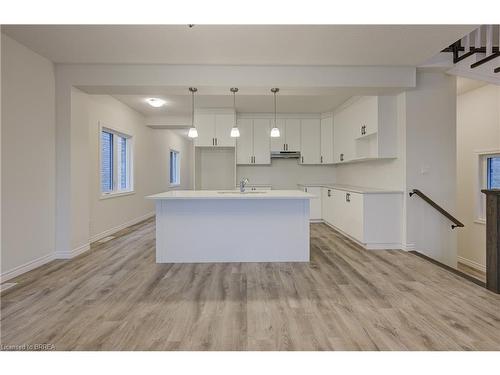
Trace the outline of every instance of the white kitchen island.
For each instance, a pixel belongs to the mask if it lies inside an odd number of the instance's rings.
[[[309,200],[314,195],[298,190],[249,191],[242,193],[235,191],[193,191],[171,191],[146,197],[156,201],[156,263],[240,262],[308,262],[310,257]]]

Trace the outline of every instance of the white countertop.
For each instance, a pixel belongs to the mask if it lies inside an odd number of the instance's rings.
[[[367,194],[373,194],[396,193],[404,193],[400,190],[383,189],[366,187],[341,184],[329,183],[324,184],[320,183],[313,183],[309,184],[305,183],[303,184],[298,184],[299,187],[322,187],[352,192],[356,193]]]
[[[208,199],[310,199],[315,197],[313,194],[307,193],[300,190],[278,190],[252,191],[247,189],[245,193],[240,193],[239,190],[222,190],[218,191],[208,190],[175,190],[148,196],[145,199],[164,200],[177,200]]]

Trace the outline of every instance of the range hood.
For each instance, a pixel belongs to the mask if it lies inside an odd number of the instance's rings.
[[[271,154],[271,158],[300,158],[300,152],[298,151],[272,151]]]

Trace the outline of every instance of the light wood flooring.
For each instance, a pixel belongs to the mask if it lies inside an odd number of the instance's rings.
[[[364,251],[324,224],[311,224],[311,263],[156,264],[154,254],[155,239],[154,220],[149,220],[121,232],[116,239],[102,244],[94,244],[89,252],[69,261],[57,260],[11,281],[19,283],[1,295],[1,339],[3,345],[44,344],[54,345],[56,350],[500,350],[500,297],[415,255],[401,251]]]
[[[486,273],[469,266],[463,263],[459,262],[457,264],[457,269],[462,272],[481,281],[485,283],[486,281]]]

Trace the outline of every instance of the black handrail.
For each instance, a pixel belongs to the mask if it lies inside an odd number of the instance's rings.
[[[426,195],[419,190],[417,189],[413,189],[409,194],[410,197],[414,195],[415,194],[417,195],[429,204],[447,218],[454,223],[451,227],[453,229],[457,227],[464,227],[464,224],[462,223],[445,210]]]

